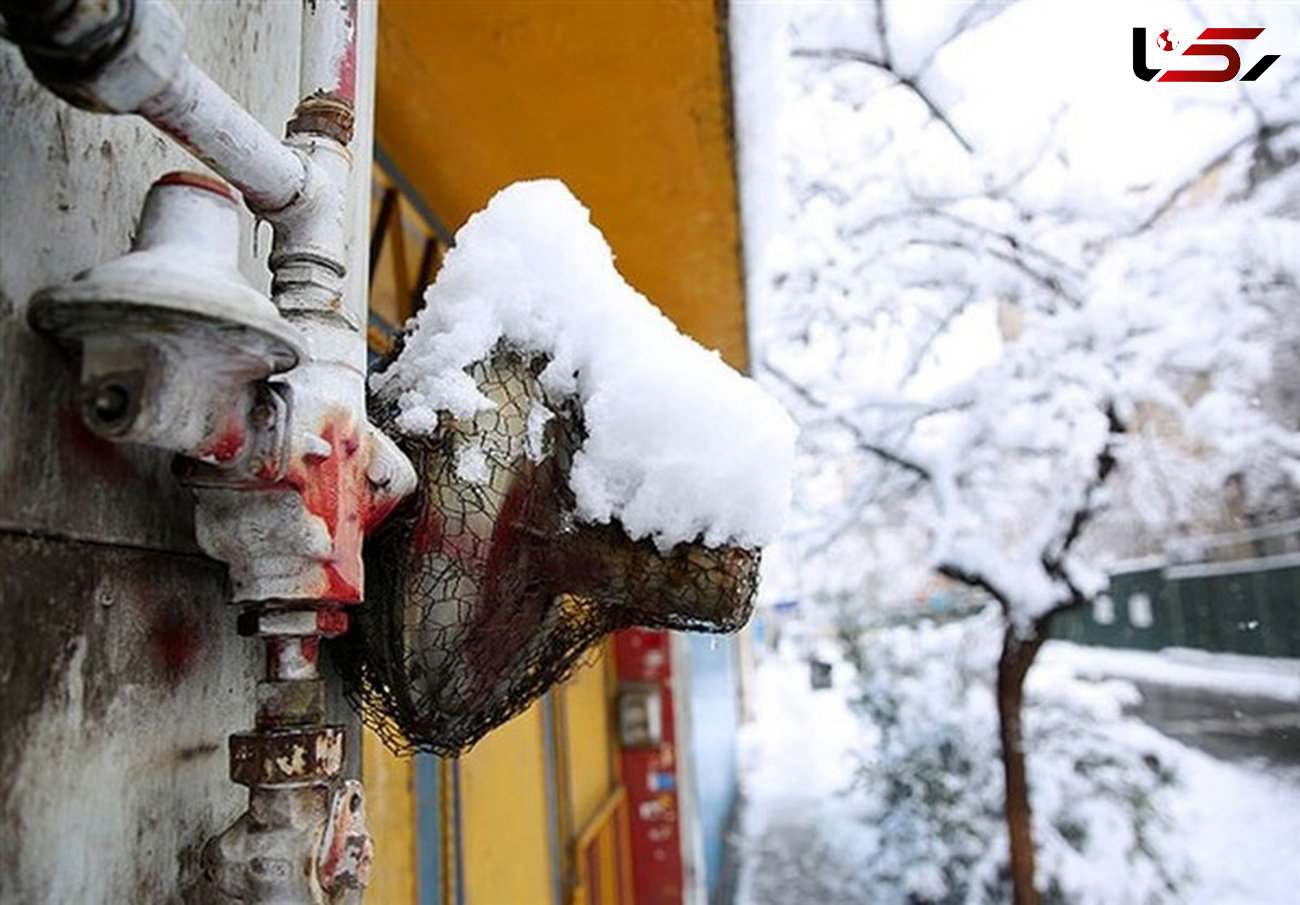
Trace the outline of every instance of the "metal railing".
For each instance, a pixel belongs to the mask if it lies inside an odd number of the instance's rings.
[[[367,336],[372,359],[386,355],[402,325],[422,307],[424,291],[432,279],[452,241],[446,228],[400,173],[378,150],[372,173],[372,220],[369,249],[370,309]]]

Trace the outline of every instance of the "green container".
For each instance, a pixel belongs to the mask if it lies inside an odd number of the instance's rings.
[[[1291,557],[1273,557],[1258,560],[1187,565],[1122,572],[1112,575],[1105,599],[1087,608],[1060,613],[1053,622],[1052,635],[1057,638],[1090,645],[1143,650],[1154,650],[1174,646],[1269,657],[1300,657],[1300,565]]]

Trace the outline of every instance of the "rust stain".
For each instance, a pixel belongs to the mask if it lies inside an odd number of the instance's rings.
[[[155,620],[150,632],[151,643],[155,658],[165,676],[170,680],[175,681],[187,673],[196,660],[201,647],[201,634],[194,623],[173,613],[164,613]]]

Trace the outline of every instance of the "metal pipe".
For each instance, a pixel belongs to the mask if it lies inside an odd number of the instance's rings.
[[[307,180],[306,164],[298,154],[281,143],[186,55],[178,76],[161,91],[144,101],[136,111],[233,184],[241,193],[254,211],[267,216],[286,207],[299,195]]]
[[[356,75],[356,35],[357,7],[356,0],[316,0],[302,4],[302,50],[300,58],[300,94],[303,99],[328,94],[350,105],[355,103]]]
[[[187,57],[179,18],[169,3],[123,0],[0,0],[2,9],[34,73],[52,91],[84,109],[142,115],[226,178],[275,229],[270,261],[274,304],[304,335],[309,354],[275,386],[292,404],[280,467],[238,477],[210,474],[193,483],[197,542],[208,554],[228,564],[234,600],[245,607],[238,621],[241,633],[262,638],[267,654],[265,678],[259,683],[255,727],[230,738],[230,779],[249,788],[249,809],[205,845],[202,860],[210,888],[242,903],[336,905],[357,901],[372,859],[360,783],[342,778],[345,727],[326,724],[324,685],[318,670],[320,641],[347,629],[346,605],[362,603],[363,535],[415,487],[415,471],[394,443],[367,421],[365,403],[364,288],[346,300],[347,269],[354,218],[349,215],[349,191],[355,178],[352,159],[358,18],[357,0],[303,0],[300,100],[283,145]],[[374,15],[367,19],[367,36],[373,40]]]
[[[180,143],[240,190],[254,210],[265,215],[291,204],[307,182],[307,165],[295,151],[285,146],[221,88],[184,52],[184,28],[171,3],[130,0],[0,0],[0,9],[31,70],[44,85],[74,105],[97,112],[138,113]]]
[[[271,637],[267,639],[267,651],[268,655],[267,676],[269,680],[280,682],[298,682],[319,679],[319,649],[320,635],[313,634],[301,637]]]
[[[251,501],[238,490],[200,491],[196,521],[205,550],[231,546],[230,573],[236,599],[246,602],[240,630],[263,638],[267,649],[267,673],[260,684],[256,729],[231,738],[231,777],[250,788],[250,809],[226,832],[210,841],[203,857],[211,873],[246,902],[351,902],[368,875],[372,849],[364,822],[364,796],[359,782],[341,780],[345,728],[326,724],[318,662],[320,641],[346,629],[348,605],[360,604],[364,595],[361,549],[365,531],[415,485],[410,463],[366,420],[363,323],[349,309],[364,306],[364,299],[346,299],[351,230],[349,188],[352,181],[357,19],[355,0],[303,0],[299,104],[287,127],[287,142],[307,164],[307,179],[298,197],[282,211],[269,217],[275,230],[270,262],[274,303],[306,336],[312,355],[284,379],[295,399],[287,477]],[[250,833],[281,840],[293,863],[303,864],[302,838],[321,839],[306,866],[311,882],[257,890],[239,854]],[[280,551],[271,533],[244,524],[289,526],[290,543]],[[324,834],[304,838],[302,828],[324,825]],[[302,765],[291,773],[277,768],[283,762]],[[249,537],[266,538],[267,545],[249,544]]]

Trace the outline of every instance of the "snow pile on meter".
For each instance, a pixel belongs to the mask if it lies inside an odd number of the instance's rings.
[[[463,419],[493,406],[466,370],[502,345],[521,353],[544,355],[549,362],[539,378],[549,401],[579,400],[586,437],[574,458],[569,480],[580,520],[601,523],[616,520],[633,539],[651,537],[661,549],[702,538],[707,545],[761,546],[777,534],[788,508],[796,427],[781,405],[755,383],[688,338],[617,272],[608,243],[590,221],[588,210],[557,180],[516,183],[502,190],[460,230],[400,356],[371,385],[382,398],[398,401],[397,428],[409,434],[433,434],[442,411]],[[543,424],[549,413],[532,412],[528,421]]]

